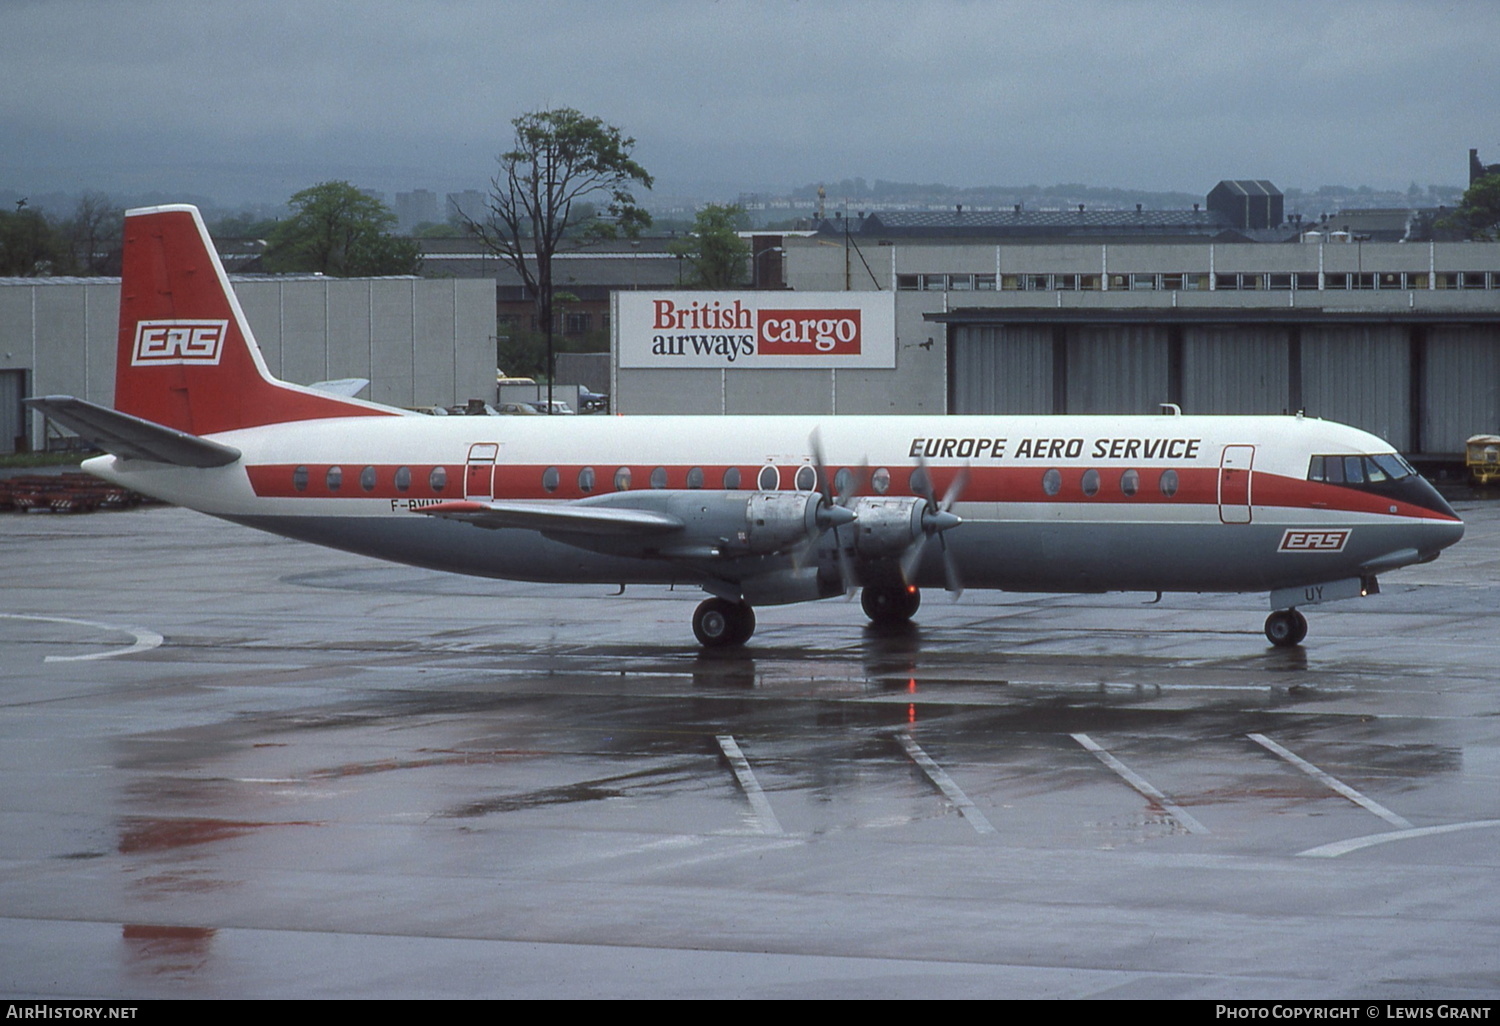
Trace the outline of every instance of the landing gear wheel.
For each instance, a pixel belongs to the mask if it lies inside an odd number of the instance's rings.
[[[744,644],[752,636],[756,624],[753,608],[745,603],[737,603],[718,598],[710,598],[701,603],[695,611],[692,623],[694,634],[704,647],[724,647]]]
[[[1272,644],[1278,647],[1295,647],[1305,639],[1308,631],[1308,624],[1305,616],[1295,609],[1275,611],[1269,615],[1265,624],[1265,635]]]
[[[889,626],[908,622],[920,607],[920,592],[915,588],[896,586],[873,587],[867,586],[862,589],[861,604],[866,614],[876,625]]]

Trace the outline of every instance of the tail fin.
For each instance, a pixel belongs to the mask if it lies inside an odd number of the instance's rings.
[[[197,209],[189,204],[134,209],[126,212],[114,407],[122,412],[198,436],[283,422],[354,416],[399,414],[386,406],[333,396],[277,380],[269,373]]]

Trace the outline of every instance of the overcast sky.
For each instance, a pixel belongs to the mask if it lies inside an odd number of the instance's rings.
[[[617,125],[637,140],[636,157],[659,178],[658,190],[732,199],[737,192],[853,177],[966,185],[1079,183],[1204,194],[1220,178],[1269,178],[1285,189],[1341,184],[1404,188],[1411,182],[1465,185],[1468,148],[1500,162],[1500,4],[1492,0],[1268,0],[973,2],[954,0],[668,0],[479,2],[466,0],[0,0],[0,190],[199,193],[222,201],[277,200],[314,182],[340,177],[379,191],[483,188],[510,136],[510,119],[525,111],[569,105]]]

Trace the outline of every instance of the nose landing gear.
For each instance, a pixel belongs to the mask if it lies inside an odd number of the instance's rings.
[[[1308,631],[1308,624],[1305,616],[1295,609],[1273,611],[1267,618],[1264,630],[1267,638],[1274,646],[1285,648],[1298,646],[1305,638]]]

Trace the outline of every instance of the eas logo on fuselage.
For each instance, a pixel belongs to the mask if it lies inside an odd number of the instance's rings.
[[[1339,552],[1343,550],[1350,534],[1348,529],[1319,530],[1315,529],[1287,529],[1284,534],[1279,549],[1286,552]]]
[[[132,365],[219,364],[228,322],[224,320],[149,320],[137,322],[132,359]]]

